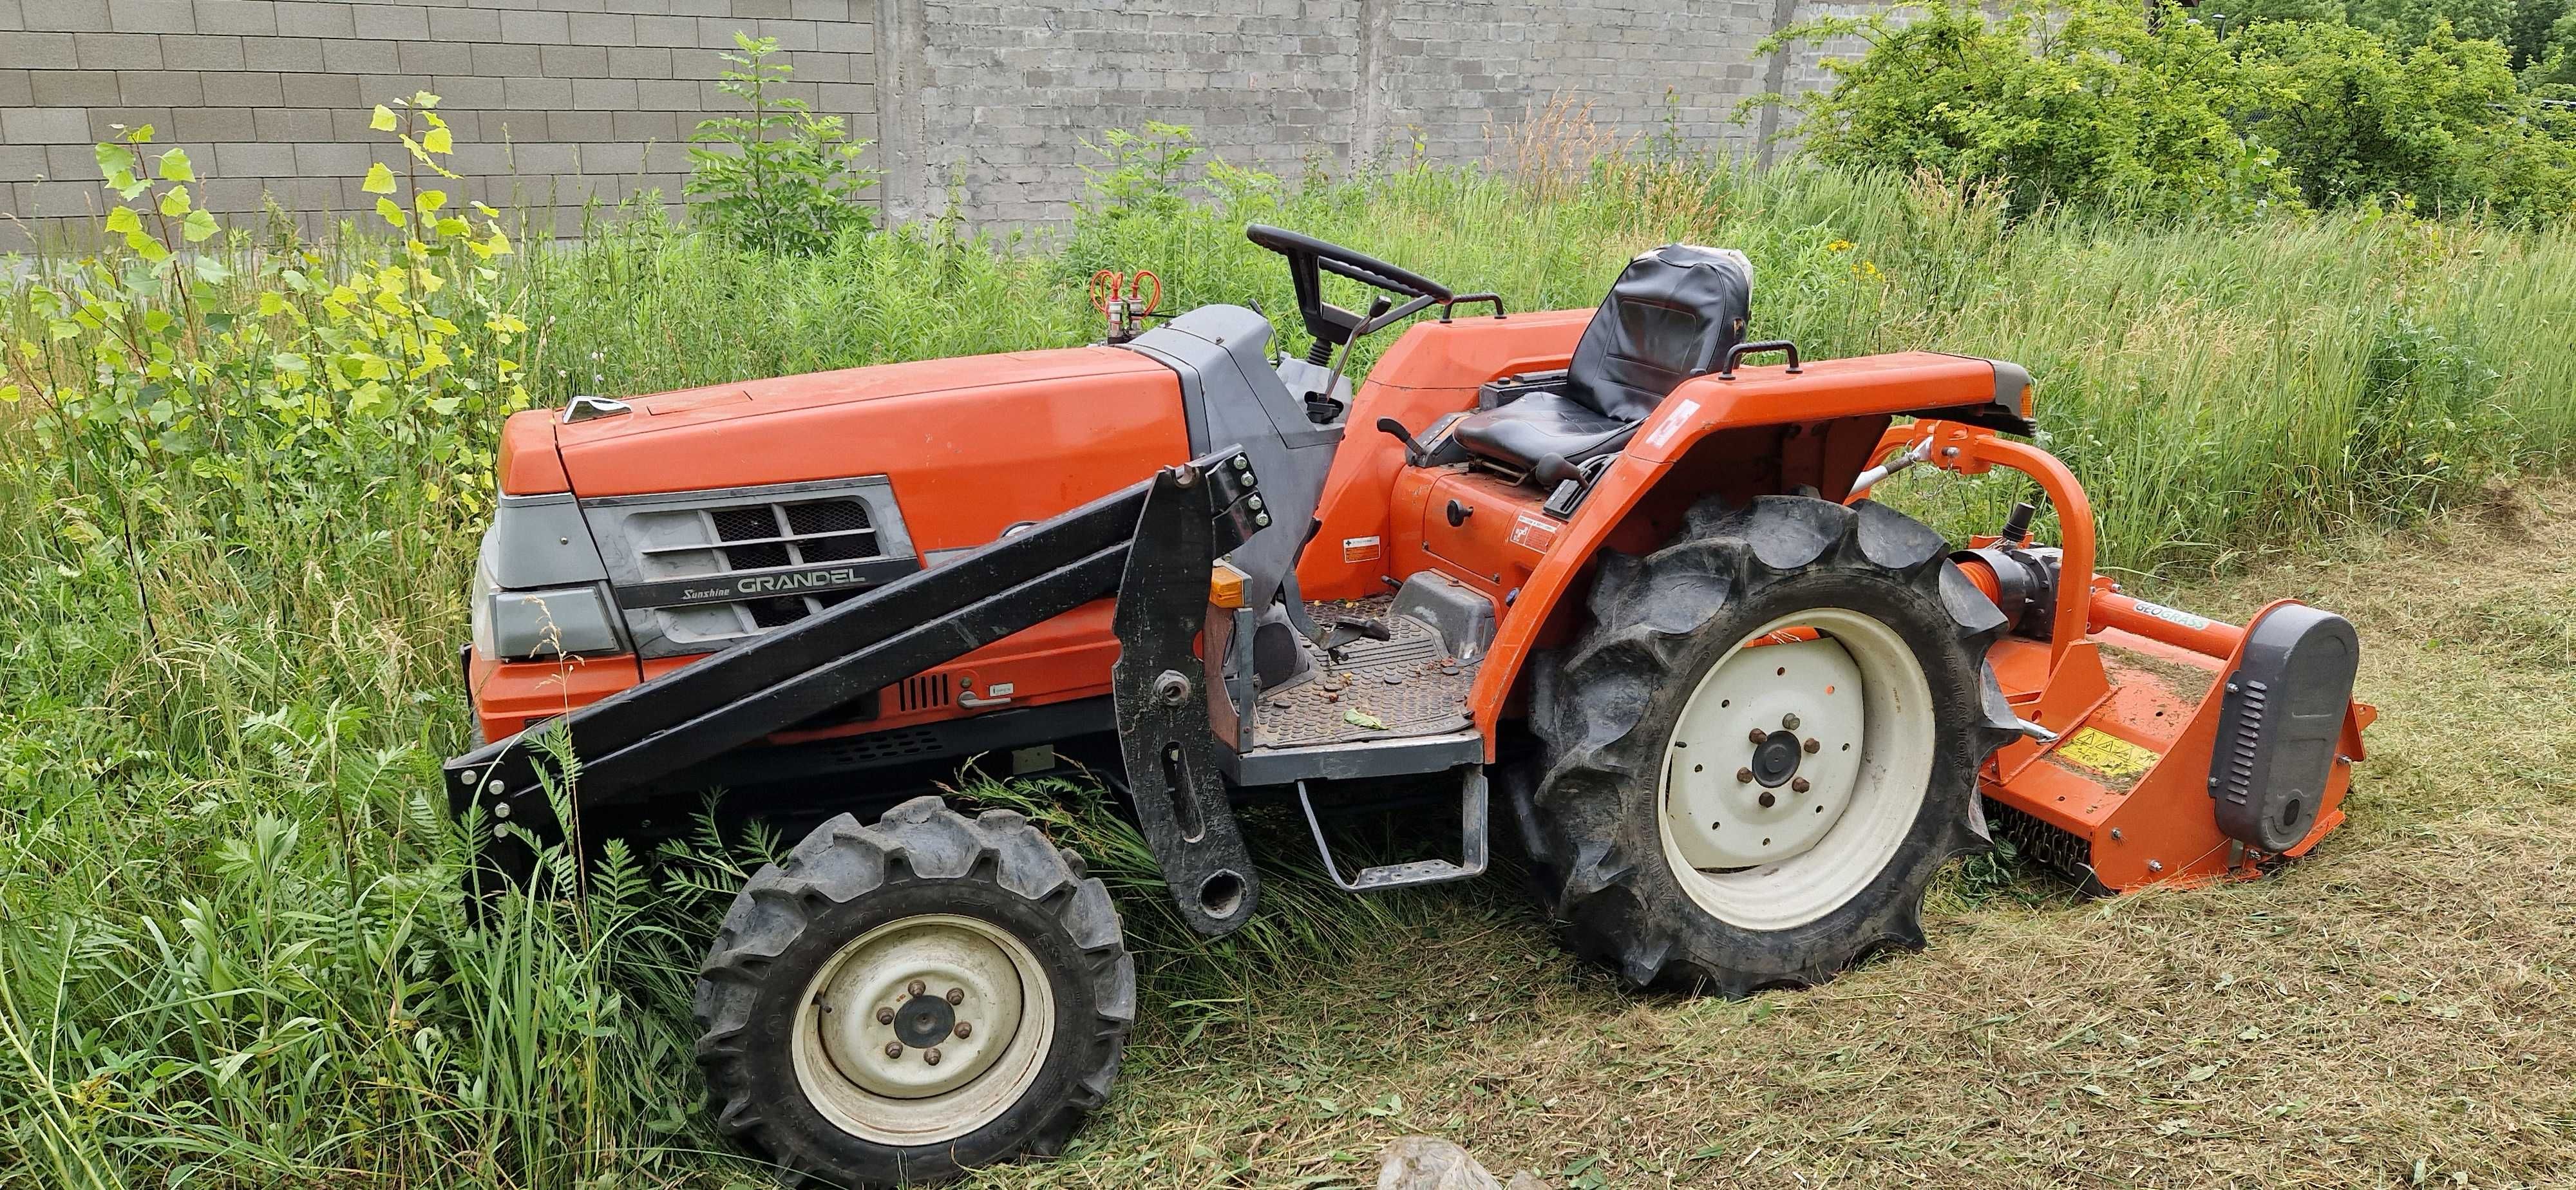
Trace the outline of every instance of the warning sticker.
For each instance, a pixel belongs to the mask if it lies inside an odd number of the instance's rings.
[[[1376,560],[1380,557],[1381,538],[1377,536],[1346,538],[1343,543],[1343,562],[1352,563]]]
[[[1511,544],[1523,547],[1539,553],[1544,553],[1555,539],[1557,528],[1553,522],[1523,514],[1517,517],[1508,539]]]
[[[2058,758],[2115,778],[2134,777],[2144,772],[2162,758],[2160,754],[2097,729],[2087,727],[2077,731],[2056,747],[2053,754]]]
[[[1698,403],[1691,399],[1683,399],[1647,439],[1647,446],[1661,447],[1670,441],[1699,409]]]

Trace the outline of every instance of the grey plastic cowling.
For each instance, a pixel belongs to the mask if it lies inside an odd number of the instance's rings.
[[[2209,784],[2217,823],[2228,836],[2265,851],[2280,853],[2300,843],[2314,826],[2324,789],[2333,774],[2358,664],[2359,642],[2351,624],[2335,613],[2296,604],[2278,607],[2248,626],[2240,663],[2226,680]]]

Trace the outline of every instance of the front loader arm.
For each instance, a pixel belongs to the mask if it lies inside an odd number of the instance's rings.
[[[448,761],[443,768],[452,812],[475,809],[516,829],[497,833],[485,845],[483,878],[517,878],[534,869],[534,842],[566,838],[548,793],[554,785],[574,812],[631,802],[653,791],[659,778],[822,714],[1107,594],[1119,596],[1118,622],[1199,622],[1210,564],[1259,530],[1250,507],[1257,480],[1240,448],[1230,447],[1051,518],[937,567],[912,574],[832,608]],[[1205,932],[1222,933],[1241,924],[1252,908],[1251,876],[1216,767],[1211,763],[1131,766],[1130,786],[1159,859],[1181,860],[1202,879],[1174,885],[1186,917]],[[1113,687],[1121,724],[1143,715],[1137,704],[1170,702],[1153,680],[1173,664],[1166,639],[1149,668],[1122,663]],[[1220,871],[1239,877],[1242,891],[1220,913],[1196,912],[1199,885]],[[1155,716],[1158,742],[1201,756],[1211,745],[1182,731],[1189,717]],[[570,777],[559,781],[539,755],[559,748],[572,760]],[[1209,734],[1203,710],[1195,719],[1199,737]]]

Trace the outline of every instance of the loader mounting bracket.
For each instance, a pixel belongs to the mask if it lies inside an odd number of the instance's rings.
[[[1212,937],[1230,933],[1248,920],[1257,900],[1257,878],[1239,831],[1217,759],[1210,700],[1229,697],[1223,689],[1202,689],[1206,669],[1192,646],[1206,606],[1209,562],[1218,553],[1216,520],[1245,513],[1240,498],[1250,492],[1245,470],[1174,467],[1155,476],[1119,586],[1113,624],[1121,649],[1111,672],[1116,721],[1133,809],[1182,918],[1196,933]],[[1260,527],[1248,521],[1232,527],[1245,536]]]

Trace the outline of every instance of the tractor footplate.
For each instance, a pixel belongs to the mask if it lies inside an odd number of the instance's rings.
[[[1338,888],[1348,892],[1363,892],[1468,879],[1484,873],[1488,862],[1488,799],[1486,779],[1482,764],[1469,764],[1458,769],[1461,780],[1460,801],[1461,859],[1454,862],[1444,859],[1421,860],[1362,868],[1357,874],[1345,880],[1334,857],[1305,782],[1297,782],[1298,797],[1324,869]]]
[[[1449,655],[1435,629],[1413,616],[1387,614],[1383,606],[1367,608],[1389,631],[1384,640],[1340,632],[1329,649],[1301,637],[1298,644],[1315,661],[1316,676],[1295,686],[1262,693],[1254,720],[1254,747],[1289,748],[1452,733],[1472,723],[1465,701],[1477,673],[1478,662],[1462,662]]]

